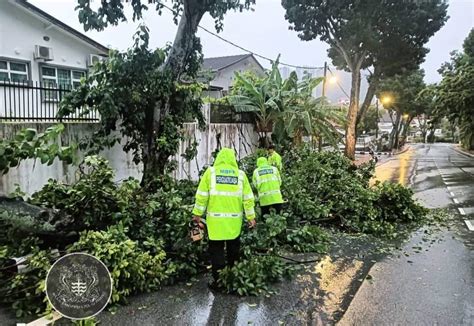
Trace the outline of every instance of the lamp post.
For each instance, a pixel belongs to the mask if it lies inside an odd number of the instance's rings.
[[[393,103],[394,100],[393,99],[391,95],[386,95],[381,98],[382,105],[387,106]],[[392,128],[391,134],[393,133],[393,129]],[[391,135],[390,134],[390,139],[392,139]],[[391,143],[390,141],[390,146],[392,147]],[[378,100],[377,102],[377,107],[378,105]],[[378,109],[377,110],[378,112]]]
[[[326,87],[327,83],[328,80],[331,85],[332,84],[336,84],[338,79],[337,76],[332,74],[332,71],[331,73],[331,77],[327,80],[327,75],[328,68],[327,63],[326,61],[324,64],[323,76],[322,93],[322,97],[325,97],[326,95]]]
[[[326,79],[327,77],[327,62],[324,62],[323,78],[322,91],[322,97],[325,97]]]
[[[376,141],[376,150],[379,150],[378,131],[379,131],[379,101],[377,97],[376,99],[376,129],[375,133]]]

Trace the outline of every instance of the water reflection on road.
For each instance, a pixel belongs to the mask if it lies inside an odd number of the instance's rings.
[[[408,185],[409,181],[410,171],[413,169],[415,161],[414,158],[414,151],[410,148],[405,152],[393,157],[389,158],[387,161],[383,162],[376,167],[376,174],[372,182],[378,181],[382,182],[387,181],[395,182],[399,183],[403,185]]]

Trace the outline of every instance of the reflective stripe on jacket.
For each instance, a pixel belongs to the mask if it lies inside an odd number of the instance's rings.
[[[261,206],[267,206],[269,205],[283,203],[283,200],[280,189],[281,183],[281,178],[279,172],[277,168],[269,165],[267,159],[263,157],[259,157],[257,161],[257,169],[253,172],[252,182],[257,191],[259,201]]]
[[[193,211],[193,215],[202,216],[207,210],[206,217],[206,221],[210,240],[229,240],[237,238],[241,232],[243,212],[248,220],[255,219],[254,202],[254,197],[247,177],[244,172],[238,169],[237,163],[235,157],[235,152],[231,149],[223,148],[217,156],[214,165],[207,169],[201,179],[196,194],[196,199]]]

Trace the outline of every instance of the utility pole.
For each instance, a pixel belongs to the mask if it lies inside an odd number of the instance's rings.
[[[376,148],[377,146],[376,150],[379,150],[379,142],[378,138],[379,124],[379,101],[377,97],[376,98],[376,129],[375,134]]]
[[[322,87],[322,97],[325,97],[326,90],[326,86],[327,70],[327,63],[325,60],[324,64],[323,77],[324,77]]]
[[[376,123],[377,123],[376,128],[376,132],[375,137],[376,135],[376,142],[378,139],[379,121],[379,101],[377,97],[376,99],[376,118],[377,116]]]
[[[325,60],[324,64],[323,77],[322,92],[322,96],[324,99],[325,95],[327,72],[327,63]],[[318,138],[318,151],[321,152],[322,150],[322,145],[323,141],[322,139],[322,135],[319,135]]]

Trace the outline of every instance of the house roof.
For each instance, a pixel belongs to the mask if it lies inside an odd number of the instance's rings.
[[[224,69],[230,66],[243,60],[251,57],[255,60],[262,70],[264,69],[252,54],[239,54],[241,55],[224,56],[220,57],[204,58],[202,68],[214,71],[219,71]]]
[[[27,10],[57,26],[63,30],[75,36],[103,52],[108,52],[109,48],[97,42],[80,32],[47,13],[39,8],[33,5],[26,0],[14,0],[14,2]]]

